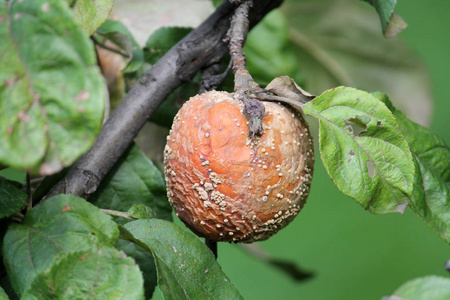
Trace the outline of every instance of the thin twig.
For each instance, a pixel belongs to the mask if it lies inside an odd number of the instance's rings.
[[[26,175],[26,187],[27,199],[27,203],[26,210],[27,212],[32,209],[33,202],[32,201],[31,184],[31,177],[29,172],[27,172]]]
[[[252,5],[253,1],[243,1],[236,10],[231,21],[229,35],[230,40],[229,44],[231,60],[233,65],[233,70],[235,77],[235,90],[239,95],[251,89],[255,89],[260,87],[253,79],[246,67],[246,61],[244,55],[243,49],[247,36],[249,28],[249,22],[248,20],[249,10]]]
[[[233,70],[235,78],[235,98],[242,100],[244,104],[243,114],[248,119],[249,135],[252,139],[262,134],[263,130],[262,123],[265,111],[264,105],[258,100],[254,98],[250,98],[247,96],[255,91],[261,90],[258,84],[253,79],[251,75],[247,69],[243,49],[247,36],[249,28],[249,23],[248,19],[250,7],[253,5],[253,1],[249,0],[247,1],[240,1],[240,5],[236,10],[231,21],[229,33],[229,44],[231,60],[233,64]]]

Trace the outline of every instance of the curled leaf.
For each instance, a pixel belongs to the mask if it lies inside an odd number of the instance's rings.
[[[288,98],[295,101],[302,103],[306,103],[310,101],[315,98],[315,96],[307,92],[297,85],[295,81],[291,78],[287,76],[282,76],[274,79],[267,85],[265,89],[277,95]]]
[[[100,26],[101,27],[97,29],[97,33],[106,39],[110,41],[116,45],[124,51],[123,55],[126,56],[127,66],[121,71],[125,73],[129,72],[133,72],[140,68],[144,62],[143,53],[142,49],[140,47],[126,26],[124,26],[121,22],[113,20],[108,20]]]
[[[364,0],[373,6],[376,10],[380,18],[381,23],[384,35],[387,38],[394,37],[407,27],[407,25],[403,18],[394,12],[394,10],[397,0]]]

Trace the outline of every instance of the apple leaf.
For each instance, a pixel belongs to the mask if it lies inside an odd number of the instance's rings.
[[[365,208],[376,214],[383,214],[396,212],[403,213],[413,189],[414,173],[414,166],[408,145],[403,136],[397,127],[397,121],[386,105],[371,94],[351,88],[340,87],[327,91],[304,105],[304,113],[319,119],[319,143],[322,160],[329,175],[340,190],[345,194],[351,197]]]
[[[3,288],[0,286],[0,300],[8,300],[9,298]]]
[[[136,145],[132,145],[122,156],[105,178],[98,189],[90,198],[91,202],[101,208],[122,211],[128,211],[133,205],[142,204],[149,207],[157,217],[161,219],[172,220],[172,210],[167,198],[167,196],[164,179],[160,171],[139,149]]]
[[[155,289],[157,285],[157,273],[154,259],[152,255],[149,251],[134,243],[130,242],[126,240],[119,239],[115,247],[120,250],[125,252],[128,256],[133,258],[137,264],[138,264],[143,276],[144,284],[145,295],[146,299],[151,299]]]
[[[387,38],[394,37],[407,27],[407,25],[403,19],[398,14],[394,13],[394,9],[397,2],[397,0],[364,0],[373,6],[376,10],[380,18],[381,23],[384,35]]]
[[[69,253],[80,250],[98,249],[105,246],[112,247],[116,244],[119,234],[117,224],[107,215],[85,200],[71,195],[60,195],[47,200],[42,204],[29,211],[21,223],[10,223],[4,238],[3,251],[5,267],[15,291],[20,294],[26,290],[37,274],[41,273],[53,264],[57,260]]]
[[[139,220],[128,223],[123,227],[121,227],[121,237],[133,242],[152,252],[155,259],[158,275],[158,285],[165,299],[242,299],[242,297],[223,272],[220,266],[215,259],[211,251],[195,236],[172,223],[164,220],[154,219],[149,220]]]
[[[395,291],[394,295],[387,297],[383,297],[383,300],[423,300],[427,299],[438,300],[445,300],[450,299],[450,279],[448,278],[436,276],[428,276],[408,281]]]
[[[0,1],[0,91],[0,163],[44,175],[53,174],[70,165],[91,146],[102,124],[105,97],[105,85],[96,63],[96,57],[92,43],[76,23],[70,10],[64,2],[57,0],[29,0]]]
[[[450,244],[450,147],[439,137],[426,128],[409,120],[402,112],[394,107],[386,95],[379,93],[373,94],[385,103],[395,116],[399,123],[399,127],[410,147],[415,165],[415,174],[414,188],[411,196],[409,200],[409,204],[413,211],[418,215],[446,241]]]
[[[30,286],[23,295],[21,299],[131,299],[144,299],[143,284],[143,280],[139,268],[136,264],[133,259],[128,257],[122,252],[112,248],[102,248],[96,251],[89,250],[85,251],[79,251],[66,255],[60,260],[53,263],[50,268],[36,276]]]
[[[8,180],[0,176],[0,219],[10,216],[16,212],[20,211],[20,210],[24,205],[27,199],[27,195],[12,183]]]
[[[193,30],[189,27],[162,27],[154,32],[148,39],[144,48],[144,57],[145,61],[151,64],[154,64],[168,51],[177,43],[189,33]]]
[[[121,71],[125,73],[129,72],[133,72],[137,70],[141,67],[144,62],[143,57],[143,52],[138,44],[126,26],[124,26],[121,22],[113,20],[108,20],[100,26],[97,30],[98,34],[108,40],[109,40],[123,50],[128,57],[126,67]]]
[[[99,188],[90,198],[92,203],[102,208],[128,212],[132,216],[138,218],[146,218],[155,217],[172,221],[171,208],[167,198],[164,180],[162,174],[156,167],[139,149],[135,144],[125,152],[102,182]],[[135,259],[139,265],[143,273],[145,284],[145,293],[147,298],[150,298],[156,285],[156,274],[155,263],[150,252],[135,244],[124,240],[120,240],[116,247]],[[126,220],[118,218],[115,220],[121,224],[126,223]]]
[[[89,35],[93,34],[107,19],[112,9],[115,0],[77,0],[73,3],[72,7],[75,18],[81,26],[85,32]]]

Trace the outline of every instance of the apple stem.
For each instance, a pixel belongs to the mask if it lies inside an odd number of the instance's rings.
[[[264,105],[257,99],[249,97],[249,95],[257,91],[262,91],[259,85],[253,79],[246,67],[246,62],[243,49],[247,36],[249,28],[249,23],[248,19],[249,9],[253,6],[253,1],[247,1],[233,1],[239,5],[232,18],[230,25],[230,29],[228,33],[229,43],[229,47],[233,71],[235,78],[235,98],[236,98],[244,102],[244,116],[247,118],[249,127],[249,136],[253,138],[262,134],[263,132],[262,123],[264,115],[265,109]]]

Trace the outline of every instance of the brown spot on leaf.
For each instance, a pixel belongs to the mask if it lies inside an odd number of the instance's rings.
[[[368,160],[367,159],[366,164],[369,178],[371,178],[371,179],[375,177],[375,167],[372,161]]]
[[[39,173],[41,175],[50,175],[55,173],[59,170],[53,166],[49,163],[44,163],[40,166]]]
[[[359,136],[367,131],[367,125],[369,122],[371,120],[364,117],[356,116],[355,118],[351,118],[346,120],[345,123],[349,131],[349,132],[353,134],[354,137]]]
[[[88,253],[87,253],[78,259],[81,261],[82,261],[86,259],[89,255]]]
[[[71,210],[71,208],[67,203],[62,210],[63,213],[67,211]]]
[[[5,82],[5,86],[7,86],[7,87],[12,85],[16,83],[17,81],[17,79],[15,78],[10,78],[12,79],[7,79]],[[0,21],[1,23],[1,18]]]
[[[35,94],[34,95],[33,100],[33,104],[38,104],[40,102],[41,96],[41,95],[37,93]]]
[[[83,90],[75,97],[75,101],[80,102],[87,101],[90,97],[90,93],[84,90]]]
[[[46,2],[48,3],[44,3],[41,8],[43,12],[48,12],[50,9],[50,3]]]
[[[20,112],[19,110],[18,117],[21,122],[27,122],[31,121],[31,117],[28,115],[27,114],[24,110],[21,110]]]

